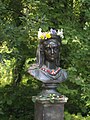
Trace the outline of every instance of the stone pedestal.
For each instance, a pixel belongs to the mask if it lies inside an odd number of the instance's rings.
[[[54,103],[52,103],[48,100],[37,100],[35,103],[35,119],[33,120],[64,120],[64,105],[66,101],[67,103],[67,98],[64,96],[62,100],[63,101],[56,100],[58,101],[54,101]]]
[[[54,82],[44,83],[43,85],[43,89],[41,93],[36,96],[33,96],[33,102],[35,102],[35,111],[34,120],[64,120],[64,104],[67,102],[68,98],[63,95],[62,95],[56,91],[56,90],[58,83],[55,81],[56,82],[52,81]]]

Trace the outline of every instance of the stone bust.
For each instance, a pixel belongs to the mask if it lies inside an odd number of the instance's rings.
[[[49,82],[59,83],[63,81],[67,78],[67,73],[61,68],[60,67],[60,59],[59,54],[60,56],[60,51],[61,39],[59,35],[56,35],[56,33],[54,34],[50,34],[49,38],[45,39],[40,39],[40,40],[37,50],[36,59],[37,57],[36,64],[32,64],[28,70],[28,73],[38,80],[43,82],[44,83],[51,83]]]

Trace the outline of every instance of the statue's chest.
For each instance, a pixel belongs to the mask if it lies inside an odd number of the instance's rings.
[[[50,80],[57,80],[60,76],[60,68],[59,68],[56,70],[52,70],[46,69],[42,67],[40,71],[40,79],[42,76],[43,79]]]

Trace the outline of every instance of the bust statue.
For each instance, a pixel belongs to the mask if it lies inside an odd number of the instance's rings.
[[[57,32],[52,30],[51,33],[46,33],[42,34],[37,50],[36,59],[36,64],[32,64],[28,70],[28,73],[38,80],[44,83],[51,83],[49,82],[59,83],[63,81],[67,78],[67,74],[60,66],[60,50],[61,40],[60,36],[55,33]]]
[[[28,73],[38,80],[42,82],[43,83],[42,85],[43,89],[42,90],[37,96],[33,96],[32,99],[33,102],[35,102],[35,120],[43,120],[41,119],[48,120],[60,120],[64,118],[63,112],[64,108],[64,103],[68,101],[67,100],[68,98],[63,95],[60,94],[56,89],[59,83],[64,81],[67,77],[67,73],[60,67],[60,53],[61,39],[59,35],[59,30],[58,33],[54,30],[50,30],[49,34],[48,32],[43,33],[40,31],[39,30],[40,35],[40,37],[38,33],[38,37],[40,38],[39,44],[37,49],[36,60],[36,64],[32,64],[28,70]]]

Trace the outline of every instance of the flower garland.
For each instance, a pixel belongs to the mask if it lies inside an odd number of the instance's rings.
[[[57,35],[61,37],[62,38],[64,38],[63,31],[63,29],[59,30],[58,31],[57,33],[56,30],[55,30],[51,28],[50,31],[51,32],[42,32],[42,30],[43,29],[39,28],[38,35],[38,39],[44,39],[42,40],[51,38],[51,35]]]

